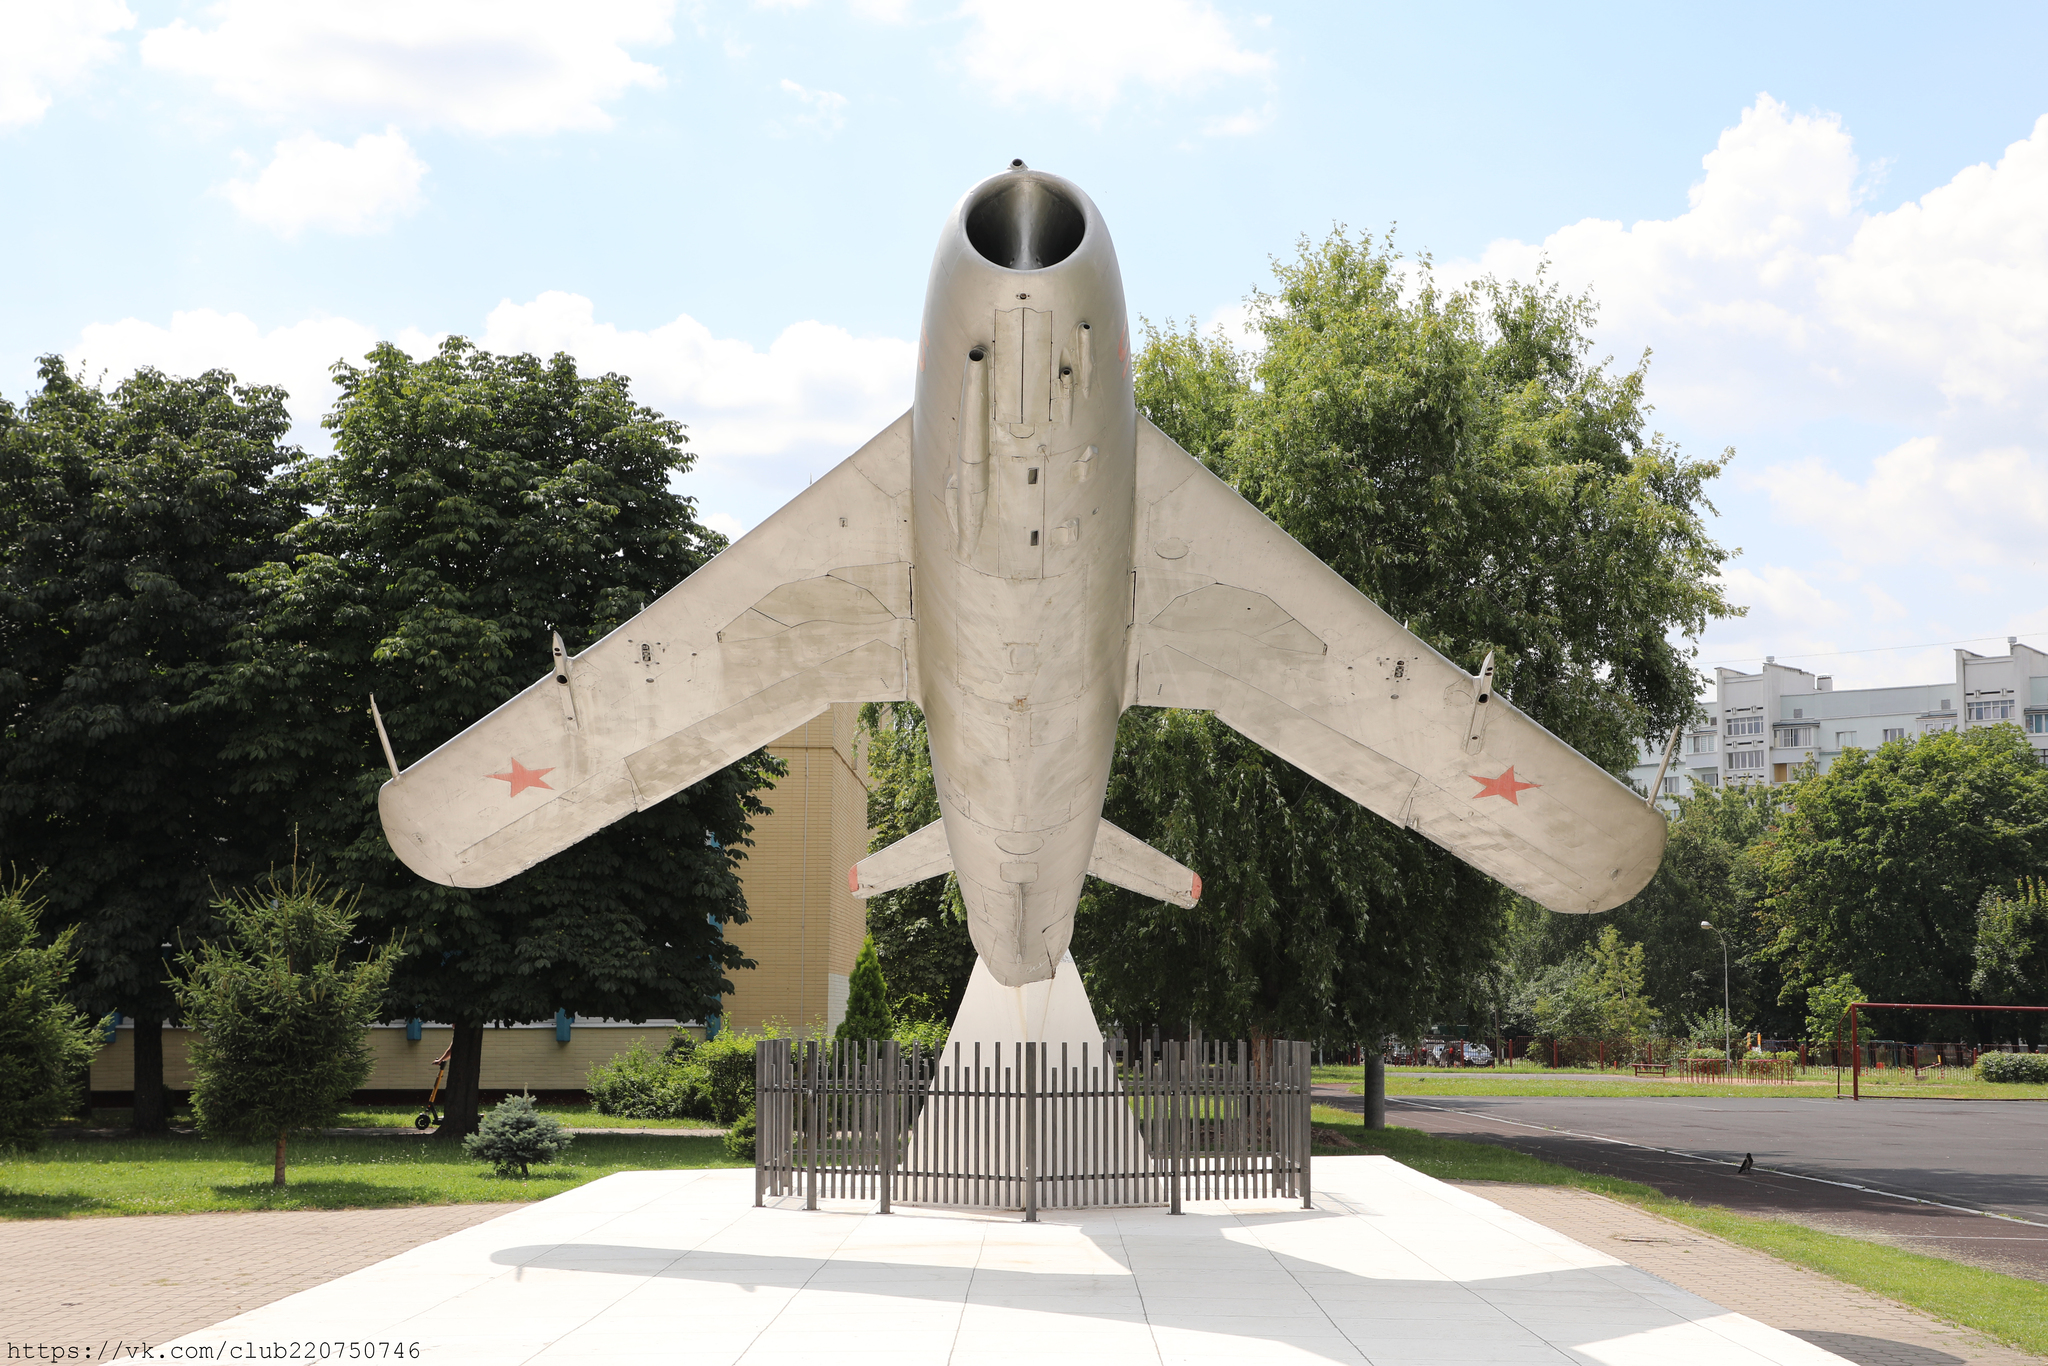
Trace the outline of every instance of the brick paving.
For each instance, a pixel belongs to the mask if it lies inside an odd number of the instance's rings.
[[[1607,1252],[1682,1289],[1798,1337],[1861,1366],[2038,1366],[2042,1359],[1939,1321],[1895,1302],[1594,1193],[1566,1187],[1474,1182],[1461,1187],[1597,1250]]]
[[[0,1222],[0,1360],[10,1344],[79,1347],[82,1359],[96,1360],[106,1343],[156,1344],[216,1323],[521,1207],[514,1204],[473,1204],[365,1210],[247,1212],[12,1221]]]

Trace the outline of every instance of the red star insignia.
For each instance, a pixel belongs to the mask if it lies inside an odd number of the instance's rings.
[[[1489,796],[1503,797],[1513,804],[1520,805],[1516,792],[1542,786],[1534,783],[1516,781],[1514,774],[1514,768],[1511,764],[1502,775],[1494,778],[1486,778],[1479,775],[1468,775],[1480,784],[1480,789],[1471,796],[1473,800]]]
[[[491,778],[508,782],[510,786],[509,796],[516,796],[528,788],[534,787],[552,791],[551,785],[542,780],[544,775],[554,770],[550,768],[530,769],[523,767],[514,757],[511,761],[511,772],[487,775]]]

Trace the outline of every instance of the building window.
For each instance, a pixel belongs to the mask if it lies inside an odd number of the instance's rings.
[[[1732,770],[1762,770],[1765,765],[1765,752],[1759,749],[1729,752],[1727,756],[1727,767]]]
[[[1730,717],[1727,722],[1726,732],[1730,737],[1751,736],[1761,736],[1764,731],[1763,717]]]
[[[1857,731],[1837,731],[1834,737],[1836,750],[1840,750],[1855,746],[1857,742]]]
[[[1716,788],[1719,784],[1718,774],[1709,770],[1696,773],[1693,778],[1694,784],[1697,787]],[[2044,762],[2048,762],[2048,758],[2044,758]]]
[[[1884,728],[1882,733],[1883,741],[1887,742],[1905,740],[1907,732],[1904,727],[1897,728]]]
[[[1717,748],[1717,735],[1712,732],[1701,732],[1691,735],[1691,753],[1714,753]]]
[[[1817,727],[1810,726],[1782,727],[1776,729],[1773,744],[1780,748],[1798,748],[1809,747],[1815,744],[1816,740]]]
[[[1931,720],[1923,722],[1922,728],[1923,733],[1930,734],[1949,732],[1954,730],[1956,723],[1951,720]]]
[[[1680,794],[1681,780],[1680,775],[1670,775],[1663,778],[1661,784],[1661,794],[1665,796],[1676,796]]]
[[[2035,734],[2048,734],[2048,712],[2028,712],[2025,717],[2025,728],[2027,732]]]
[[[2014,704],[2009,700],[2003,701],[1979,702],[1967,704],[1968,719],[1973,722],[1989,722],[2011,720]]]

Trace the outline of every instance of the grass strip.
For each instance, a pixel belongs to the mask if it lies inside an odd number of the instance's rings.
[[[1746,1084],[1678,1081],[1591,1069],[1516,1069],[1387,1069],[1387,1095],[1452,1100],[1476,1096],[1529,1097],[1708,1097],[1770,1099],[1833,1099],[1837,1091],[1832,1069],[1813,1068],[1797,1081]],[[1978,1080],[1965,1069],[1949,1069],[1945,1079],[1930,1069],[1916,1082],[1910,1069],[1863,1073],[1862,1092],[1865,1098],[1992,1100],[2048,1100],[2048,1084],[1989,1083]],[[1346,1086],[1352,1095],[1362,1088],[1357,1067],[1313,1069],[1315,1081]],[[1850,1082],[1846,1074],[1841,1081],[1841,1095],[1849,1095]]]
[[[16,1219],[251,1210],[331,1209],[538,1201],[618,1171],[734,1167],[720,1139],[583,1134],[552,1166],[534,1168],[530,1177],[499,1177],[457,1145],[413,1136],[293,1139],[289,1151],[288,1185],[271,1186],[269,1145],[241,1145],[196,1138],[52,1140],[36,1152],[0,1157],[0,1219]]]
[[[1761,1217],[1674,1199],[1642,1183],[1588,1173],[1495,1145],[1451,1139],[1396,1127],[1367,1132],[1360,1116],[1318,1105],[1313,1112],[1316,1128],[1337,1131],[1354,1147],[1318,1146],[1316,1153],[1327,1156],[1363,1153],[1390,1156],[1425,1174],[1446,1181],[1498,1181],[1576,1187],[1609,1196],[1735,1244],[1756,1250],[1893,1300],[1954,1325],[1972,1329],[2029,1352],[2048,1357],[2048,1285],[1856,1237],[1814,1229],[1788,1220]]]

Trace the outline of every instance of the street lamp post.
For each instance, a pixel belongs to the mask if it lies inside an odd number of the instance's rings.
[[[1732,1015],[1730,1005],[1729,982],[1729,948],[1726,936],[1709,921],[1703,920],[1699,927],[1714,932],[1721,941],[1724,952],[1724,1057],[1730,1053],[1732,1046]]]

